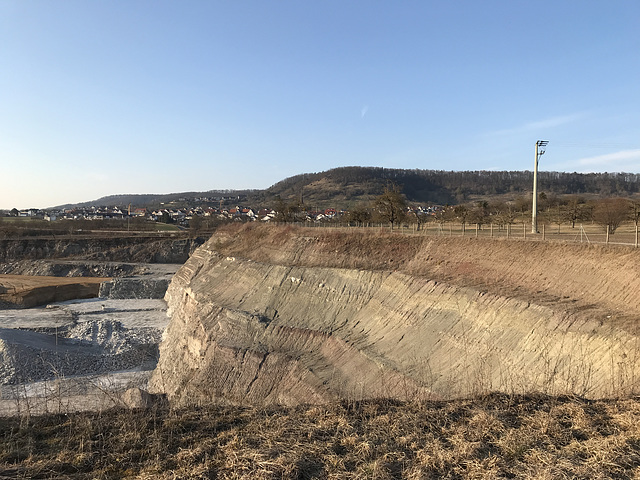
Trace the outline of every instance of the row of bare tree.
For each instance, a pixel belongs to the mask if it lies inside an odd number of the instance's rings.
[[[427,212],[423,209],[407,207],[407,203],[398,186],[390,184],[381,195],[369,206],[361,206],[350,211],[348,220],[356,223],[385,222],[393,225],[403,222],[417,223],[419,229],[422,224],[430,221],[485,225],[490,223],[498,225],[512,224],[531,215],[531,198],[520,197],[512,201],[499,200],[494,202],[482,200],[474,203],[443,207],[433,212]],[[542,193],[539,199],[539,218],[544,222],[557,225],[568,224],[575,228],[576,223],[592,221],[601,226],[610,234],[614,233],[623,222],[632,221],[637,225],[640,221],[640,200],[615,197],[587,201],[581,196],[549,197]]]

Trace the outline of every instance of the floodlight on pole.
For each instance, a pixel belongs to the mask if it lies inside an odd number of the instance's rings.
[[[550,142],[542,140],[537,140],[535,147],[535,159],[534,170],[533,187],[532,210],[532,233],[538,233],[537,226],[537,181],[538,163],[539,157],[545,153],[545,147]]]

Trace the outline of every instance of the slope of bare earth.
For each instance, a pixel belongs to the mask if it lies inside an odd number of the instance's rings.
[[[194,254],[175,276],[166,296],[172,318],[160,348],[160,359],[150,386],[178,402],[205,402],[213,400],[235,403],[274,404],[320,403],[340,398],[353,399],[376,397],[413,398],[449,398],[491,391],[565,393],[599,397],[637,392],[640,373],[637,326],[640,303],[640,276],[636,268],[640,255],[637,250],[560,244],[399,235],[354,230],[348,232],[265,226],[247,226],[222,229]]]
[[[30,307],[48,303],[65,301],[71,299],[97,297],[101,283],[110,279],[99,277],[61,277],[14,275],[0,275],[0,304],[12,305],[19,307]]]

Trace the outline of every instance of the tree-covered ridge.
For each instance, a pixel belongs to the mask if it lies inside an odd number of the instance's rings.
[[[289,202],[295,201],[305,205],[321,208],[350,208],[362,202],[368,202],[380,195],[389,184],[399,185],[408,202],[428,204],[461,204],[478,197],[507,195],[516,196],[531,192],[533,175],[532,171],[452,171],[349,166],[315,173],[304,173],[287,178],[263,190],[213,190],[206,192],[190,192],[150,195],[115,195],[73,206],[106,205],[132,205],[140,207],[158,208],[162,205],[171,203],[181,206],[209,204],[213,206],[243,204],[255,206],[273,206],[279,199]],[[640,193],[640,174],[630,173],[571,173],[542,171],[538,175],[538,191],[551,195],[574,195],[629,196]]]
[[[342,167],[323,172],[302,174],[287,178],[269,188],[268,192],[285,197],[296,195],[307,195],[306,189],[312,189],[315,183],[324,182],[325,187],[331,186],[336,189],[359,186],[360,192],[375,196],[382,193],[386,185],[390,182],[400,185],[408,200],[414,202],[455,203],[463,202],[469,196],[499,195],[530,192],[532,188],[533,172],[529,171],[459,171],[390,169],[378,167]],[[640,174],[626,173],[590,173],[538,172],[539,190],[558,195],[576,194],[617,195],[631,195],[639,192]],[[330,192],[325,188],[325,196],[329,196]]]

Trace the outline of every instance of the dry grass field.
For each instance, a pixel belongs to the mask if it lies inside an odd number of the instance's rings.
[[[569,478],[595,479],[602,478],[631,479],[640,477],[640,403],[638,399],[595,401],[567,397],[491,395],[472,399],[443,402],[396,402],[384,400],[286,408],[260,408],[213,406],[180,410],[161,409],[139,410],[118,409],[95,413],[0,419],[0,478],[113,479],[117,478],[162,479],[216,478],[225,479],[456,479],[527,478],[546,479]]]

